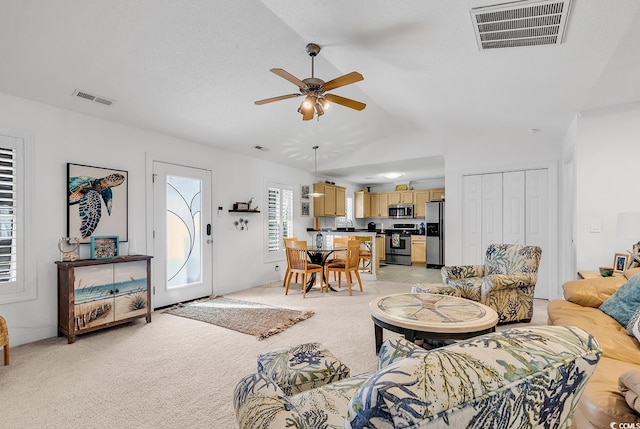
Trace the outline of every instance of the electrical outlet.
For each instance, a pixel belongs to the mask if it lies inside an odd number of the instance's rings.
[[[276,272],[280,270],[280,266],[279,265],[275,265],[275,270]]]

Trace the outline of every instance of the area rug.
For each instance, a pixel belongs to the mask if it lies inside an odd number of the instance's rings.
[[[297,323],[307,319],[314,315],[314,311],[301,311],[271,306],[263,304],[226,298],[219,296],[213,296],[208,298],[184,304],[179,304],[165,311],[165,313],[192,319],[212,324],[254,336],[259,340],[269,337],[283,331]]]

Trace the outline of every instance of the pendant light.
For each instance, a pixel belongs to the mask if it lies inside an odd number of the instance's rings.
[[[316,145],[311,148],[314,150],[314,155],[315,175],[315,179],[314,183],[318,183],[317,166],[317,149],[320,147]],[[315,192],[315,189],[314,192],[309,193],[310,198],[311,197],[319,197],[324,196],[324,194],[319,192]]]

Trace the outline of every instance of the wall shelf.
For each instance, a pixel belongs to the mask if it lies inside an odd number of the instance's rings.
[[[260,213],[260,211],[258,210],[236,210],[230,209],[227,211],[237,213]]]

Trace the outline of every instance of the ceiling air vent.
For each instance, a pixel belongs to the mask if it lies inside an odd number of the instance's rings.
[[[525,0],[516,2],[471,9],[471,16],[478,45],[480,50],[513,47],[521,47],[554,44],[562,44],[570,7],[571,0],[542,1],[536,0]]]
[[[99,96],[88,93],[88,92],[77,89],[73,92],[73,96],[76,96],[81,98],[99,103],[105,105],[109,106],[113,104],[114,100]]]

